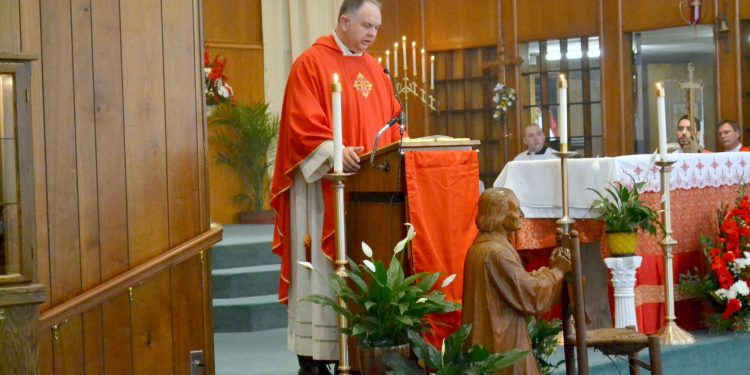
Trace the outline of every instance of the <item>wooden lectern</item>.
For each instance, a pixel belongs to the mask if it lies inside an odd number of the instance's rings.
[[[480,141],[475,140],[446,138],[445,140],[429,137],[406,140],[402,143],[396,142],[376,151],[372,166],[370,162],[371,153],[361,156],[361,170],[346,181],[346,231],[347,255],[360,265],[363,259],[361,248],[362,241],[366,242],[373,250],[373,258],[389,263],[394,245],[406,235],[406,228],[404,223],[408,222],[408,199],[406,188],[403,153],[410,152],[470,150],[479,146]],[[409,269],[405,263],[404,268],[408,274]]]
[[[346,181],[346,232],[347,256],[354,260],[357,264],[361,264],[365,257],[361,249],[361,242],[365,242],[373,249],[373,259],[384,261],[387,265],[392,257],[393,248],[406,234],[405,222],[409,222],[408,213],[408,201],[403,156],[407,152],[450,151],[460,151],[471,150],[479,145],[480,141],[455,139],[437,140],[433,137],[406,140],[402,143],[396,142],[376,151],[371,165],[371,153],[361,156],[361,170]],[[358,343],[350,337],[349,344],[349,354],[351,369],[360,369],[357,354]],[[404,270],[407,275],[412,273],[411,254],[408,250],[403,266]]]

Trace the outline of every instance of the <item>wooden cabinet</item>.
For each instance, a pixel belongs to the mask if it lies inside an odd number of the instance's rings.
[[[0,344],[0,374],[37,374],[37,333],[39,306],[45,299],[44,287],[36,282],[34,255],[34,199],[32,138],[30,112],[30,82],[31,56],[0,53]]]

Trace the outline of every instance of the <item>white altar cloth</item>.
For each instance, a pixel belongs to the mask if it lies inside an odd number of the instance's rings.
[[[568,169],[569,177],[569,215],[574,218],[596,217],[596,213],[588,211],[591,203],[597,196],[588,187],[601,191],[611,182],[631,185],[635,182],[646,182],[643,192],[657,192],[661,190],[659,168],[655,163],[659,156],[645,154],[598,158],[579,158],[569,159]],[[512,161],[507,164],[492,186],[510,188],[516,193],[526,218],[556,218],[562,216],[560,160]],[[670,154],[667,159],[675,161],[670,179],[671,190],[688,189],[737,185],[742,179],[746,184],[750,179],[750,153],[736,152],[699,154]]]

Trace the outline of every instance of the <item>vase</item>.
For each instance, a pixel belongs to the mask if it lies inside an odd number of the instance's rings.
[[[410,357],[410,344],[402,344],[404,345],[389,347],[377,347],[373,348],[360,346],[358,350],[358,355],[360,370],[363,375],[386,375],[386,368],[382,361],[382,357],[391,353],[395,353],[406,358]]]
[[[258,225],[269,224],[273,224],[276,216],[274,212],[269,210],[270,211],[243,211],[239,213],[239,222],[242,224],[251,224]]]
[[[206,118],[209,118],[212,114],[216,107],[216,105],[206,105],[205,108],[205,114]]]
[[[637,233],[627,232],[619,232],[617,233],[607,233],[607,241],[611,256],[616,257],[634,256],[636,252]]]

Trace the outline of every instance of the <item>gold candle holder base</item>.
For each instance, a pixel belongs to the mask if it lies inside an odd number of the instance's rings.
[[[345,226],[344,207],[344,190],[345,186],[344,182],[352,173],[334,173],[326,174],[325,178],[333,181],[335,221],[336,231],[335,237],[336,249],[336,258],[335,262],[337,275],[341,277],[346,277],[346,266],[348,263],[346,257]],[[349,375],[350,367],[348,353],[348,336],[343,331],[347,328],[348,322],[342,314],[338,314],[338,321],[342,332],[339,337],[339,364],[338,366],[339,374]],[[346,303],[342,298],[338,298],[338,304],[342,309],[346,310]]]
[[[674,321],[669,321],[662,329],[659,333],[660,342],[664,345],[688,345],[697,342],[693,335],[679,327]]]
[[[567,145],[563,145],[563,151],[553,153],[560,158],[561,164],[561,173],[562,195],[562,217],[555,222],[564,231],[562,232],[568,234],[571,226],[576,221],[569,216],[569,204],[568,199],[569,195],[568,190],[568,163],[567,159],[574,157],[578,154],[573,151],[567,151]]]

